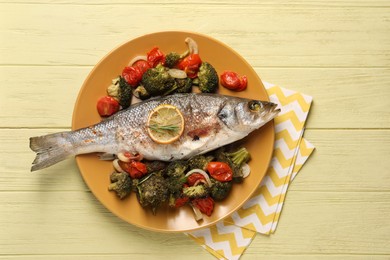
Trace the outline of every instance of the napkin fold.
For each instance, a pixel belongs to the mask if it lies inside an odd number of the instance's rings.
[[[275,119],[275,140],[273,156],[271,160],[269,168],[264,178],[259,187],[248,201],[244,204],[242,208],[232,214],[231,216],[211,227],[195,231],[186,234],[209,252],[219,259],[239,259],[256,235],[258,233],[269,235],[275,232],[280,216],[288,187],[311,154],[315,150],[314,146],[303,137],[304,131],[304,127],[310,108],[312,101],[312,97],[298,92],[283,88],[273,84],[263,82],[271,101],[277,104],[281,111]]]

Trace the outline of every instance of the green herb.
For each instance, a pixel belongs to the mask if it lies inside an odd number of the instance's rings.
[[[151,124],[153,125],[148,125],[149,128],[156,132],[163,133],[167,131],[174,132],[178,132],[179,130],[179,126],[175,125],[165,125]]]

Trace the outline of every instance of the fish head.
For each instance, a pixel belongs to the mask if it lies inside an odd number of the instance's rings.
[[[234,99],[231,99],[226,102],[218,114],[219,119],[230,129],[236,132],[242,132],[249,133],[254,130],[259,128],[274,118],[280,111],[280,109],[277,109],[277,104],[271,102],[238,98]]]

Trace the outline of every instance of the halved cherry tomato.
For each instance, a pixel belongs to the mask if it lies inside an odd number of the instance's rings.
[[[132,66],[137,67],[140,69],[142,75],[150,68],[151,68],[150,64],[145,60],[139,60],[135,62]]]
[[[165,61],[165,56],[163,52],[157,47],[155,47],[147,53],[147,61],[148,61],[150,66],[152,67],[156,67],[159,63],[162,63],[162,65]]]
[[[247,76],[244,75],[240,77],[240,83],[241,83],[239,87],[235,90],[238,91],[242,91],[246,89],[247,88],[247,84],[248,80],[247,81]]]
[[[212,178],[213,178],[218,181],[223,182],[231,181],[233,178],[233,172],[229,165],[227,163],[221,162],[209,162],[207,166],[207,170]]]
[[[122,73],[122,77],[126,80],[127,83],[133,87],[136,87],[142,79],[143,72],[142,72],[140,67],[134,66],[127,66],[123,69]]]
[[[141,162],[132,160],[134,161],[127,162],[119,161],[119,164],[122,169],[128,173],[129,173],[130,177],[133,178],[138,179],[144,176],[147,172],[147,168],[145,164]]]
[[[112,115],[119,111],[120,107],[120,106],[119,102],[115,99],[109,96],[104,96],[97,101],[97,108],[99,115],[103,117],[107,117]]]
[[[214,208],[214,200],[210,197],[207,197],[203,198],[197,198],[192,200],[193,205],[199,209],[200,211],[208,216],[211,216],[212,213]]]
[[[178,67],[179,69],[184,70],[189,78],[194,78],[196,77],[200,66],[202,62],[199,55],[197,54],[191,54],[189,55],[179,62]]]
[[[201,180],[204,180],[205,182],[205,178],[202,174],[198,173],[192,173],[191,175],[187,177],[187,182],[189,186],[193,186],[196,183]]]
[[[226,71],[221,74],[220,79],[221,85],[231,90],[238,91],[243,91],[247,86],[247,78],[245,75],[241,76],[239,76],[236,72],[230,71]]]
[[[189,198],[187,197],[180,197],[175,200],[175,204],[174,207],[177,208],[184,206],[189,200]]]

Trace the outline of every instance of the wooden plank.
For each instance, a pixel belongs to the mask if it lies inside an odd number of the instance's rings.
[[[337,191],[341,192],[350,191],[365,191],[369,192],[378,191],[390,192],[390,177],[389,173],[390,165],[390,130],[374,130],[370,131],[366,130],[306,130],[305,137],[317,147],[314,153],[300,172],[291,189],[305,191]]]
[[[41,255],[43,254],[10,255],[0,256],[0,259],[15,259],[19,260],[24,259],[29,259],[27,260],[35,259],[52,260],[50,259],[63,260],[75,259],[82,260],[104,260],[108,259],[112,260],[135,259],[149,260],[162,259],[162,258],[175,260],[178,259],[183,259],[176,254],[176,250],[173,252],[169,252],[161,254],[155,255],[142,252],[133,253],[127,254],[118,254],[114,253],[106,254],[71,254],[67,255],[49,254]],[[213,260],[215,258],[205,250],[199,248],[195,248],[197,249],[189,255],[185,255],[185,259],[194,260],[199,260],[199,258],[207,260],[208,259]],[[179,253],[183,253],[186,254],[186,252],[179,250]],[[188,242],[191,243],[191,241]]]
[[[211,5],[189,4],[188,9],[197,8],[196,20],[181,9],[176,3],[156,5],[149,2],[151,4],[118,5],[89,5],[69,4],[65,5],[45,4],[3,4],[0,10],[2,39],[0,47],[1,57],[0,64],[13,65],[23,64],[56,65],[93,65],[108,52],[121,43],[150,32],[170,30],[185,30],[194,31],[209,35],[227,44],[237,51],[254,66],[271,67],[384,67],[389,66],[390,26],[390,14],[386,8],[368,8],[348,7],[344,13],[337,8],[319,6],[315,8],[303,4],[286,8],[245,5]],[[146,17],[153,17],[153,22],[142,22]],[[127,17],[125,22],[117,17]],[[166,19],[166,17],[175,17],[175,19]]]
[[[120,254],[129,254],[150,256],[163,256],[192,254],[206,255],[202,249],[182,234],[167,234],[145,231],[123,222],[103,208],[89,192],[0,192],[0,206],[2,210],[0,217],[0,226],[3,234],[8,234],[0,239],[1,253],[6,255],[51,254],[75,255],[80,254],[97,254],[101,255]],[[388,236],[390,230],[388,215],[390,211],[390,192],[305,192],[295,191],[290,193],[276,234],[270,237],[258,235],[245,253],[247,258],[277,254],[311,254],[316,255],[337,254],[390,255]]]
[[[298,69],[264,68],[256,68],[256,72],[263,80],[313,96],[314,100],[307,125],[308,128],[390,128],[390,123],[390,88],[382,88],[390,83],[390,69],[316,69],[302,68]],[[10,66],[0,66],[0,127],[28,127],[69,128],[71,124],[72,114],[77,95],[84,80],[92,67],[60,67],[43,66],[23,67],[23,73],[24,77],[20,77],[21,68]]]
[[[225,5],[233,6],[238,5],[243,6],[241,5],[260,6],[267,7],[290,8],[296,6],[319,7],[360,7],[364,8],[369,7],[386,7],[390,6],[389,2],[385,0],[376,0],[372,1],[368,0],[344,0],[332,1],[312,0],[308,1],[292,0],[263,1],[253,0],[248,0],[244,2],[238,2],[234,0],[205,0],[197,1],[175,0],[160,0],[138,1],[117,0],[114,2],[107,0],[81,1],[75,0],[20,0],[16,1],[4,0],[0,0],[0,3],[17,4],[40,4],[63,5],[67,4],[90,5],[122,5],[145,4],[159,4],[163,5],[168,4],[192,4],[196,3],[200,5],[206,4]]]
[[[276,252],[293,256],[297,254],[320,256],[334,257],[332,255],[353,255],[368,259],[373,256],[388,258],[390,254],[389,240],[390,224],[388,217],[390,210],[390,192],[309,192],[289,191],[283,210],[282,216],[275,234],[269,237],[258,235],[246,252],[246,256],[267,255],[271,256]]]
[[[146,255],[143,253],[135,254],[124,254],[92,255],[94,254],[88,255],[85,254],[81,255],[17,255],[0,256],[0,259],[29,259],[27,260],[36,259],[53,259],[64,260],[73,259],[88,260],[90,259],[95,260],[106,259],[114,260],[131,259],[162,259],[162,257],[169,259],[183,259],[176,254],[166,254],[157,256],[153,255]],[[304,255],[300,254],[292,255],[285,255],[275,252],[274,254],[270,255],[259,254],[246,256],[249,254],[245,253],[240,259],[246,260],[247,259],[256,259],[259,257],[266,257],[267,260],[273,260],[278,259],[283,260],[288,259],[286,260],[296,259],[301,260],[321,259],[348,260],[352,259],[354,260],[359,259],[364,260],[368,258],[373,260],[380,259],[388,259],[389,255],[362,255],[344,254],[320,255],[308,254]],[[197,253],[195,254],[184,257],[187,259],[198,259],[202,256],[202,259],[216,259],[212,256],[210,254],[206,255],[200,255]]]
[[[72,112],[80,89],[91,68],[77,67],[0,67],[0,87],[1,91],[0,100],[0,127],[7,127],[71,127]],[[23,77],[21,77],[21,70],[23,70]]]
[[[129,253],[137,255],[142,254],[152,256],[163,255],[172,256],[173,252],[183,255],[188,254],[207,255],[202,249],[181,233],[173,234],[168,234],[146,231],[125,223],[109,212],[95,200],[92,194],[88,192],[41,192],[0,192],[2,213],[0,217],[0,223],[2,234],[8,234],[0,238],[0,247],[2,255],[37,254],[102,254],[118,254]]]

